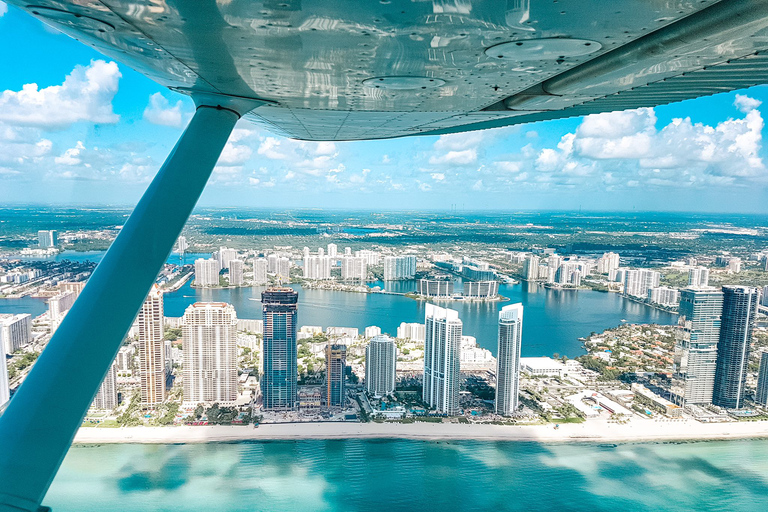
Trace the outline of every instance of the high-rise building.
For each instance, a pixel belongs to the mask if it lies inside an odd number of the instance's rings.
[[[218,260],[212,258],[210,259],[195,259],[195,285],[199,287],[210,287],[219,285],[219,273],[221,268]]]
[[[276,268],[275,273],[278,279],[282,284],[286,284],[290,283],[290,262],[289,258],[285,257],[279,257],[276,262]]]
[[[763,350],[760,355],[760,361],[756,391],[756,402],[764,407],[768,407],[768,350]],[[0,395],[0,405],[2,402],[2,398]]]
[[[0,343],[4,346],[6,354],[12,354],[17,350],[30,343],[31,339],[32,318],[30,314],[0,314]]]
[[[325,351],[326,361],[326,398],[328,407],[343,407],[346,401],[345,379],[346,367],[346,345],[340,344],[328,344]]]
[[[331,275],[331,257],[319,254],[317,255],[304,255],[303,277],[307,279],[324,280],[330,279]],[[320,248],[319,252],[323,250]]]
[[[494,280],[492,281],[480,281],[474,282],[464,281],[463,286],[462,295],[465,297],[475,299],[488,299],[498,297],[499,282]]]
[[[377,326],[369,326],[365,328],[364,332],[364,336],[367,338],[372,338],[376,336],[378,336],[382,334],[381,328]]]
[[[411,279],[415,276],[417,264],[416,256],[410,255],[406,255],[402,256],[388,256],[384,258],[384,281]]]
[[[730,409],[737,409],[743,406],[753,328],[757,314],[758,301],[760,292],[757,288],[742,286],[723,286],[723,305],[719,340],[717,348],[717,363],[713,397],[713,404]]]
[[[367,264],[364,258],[360,257],[347,256],[343,256],[341,262],[341,276],[343,280],[365,281],[367,277]]]
[[[497,414],[506,416],[514,414],[518,407],[520,361],[523,320],[523,305],[519,303],[503,307],[499,314],[499,321],[497,361],[497,382],[495,408]]]
[[[229,280],[229,284],[232,286],[242,286],[244,282],[244,262],[239,259],[234,259],[230,261],[228,274]]]
[[[425,324],[417,323],[410,323],[402,322],[397,329],[397,338],[405,340],[420,342],[425,342]]]
[[[381,256],[379,252],[368,250],[359,250],[354,253],[355,257],[359,257],[364,259],[366,264],[370,266],[379,265],[381,258]]]
[[[92,407],[97,409],[112,410],[116,408],[118,404],[116,377],[116,364],[114,361],[110,366],[101,384],[92,404]]]
[[[662,287],[656,287],[649,289],[647,297],[650,302],[665,306],[676,306],[679,301],[680,294],[678,289],[667,287],[660,286]]]
[[[182,325],[183,341],[183,376],[184,402],[190,405],[216,402],[222,405],[232,404],[237,400],[238,392],[237,349],[236,345],[237,331],[237,319],[234,307],[226,303],[198,303],[191,304],[185,311]]]
[[[267,273],[268,263],[265,258],[255,258],[253,264],[253,273],[254,275],[253,284],[258,286],[265,285],[268,283]]]
[[[39,248],[50,248],[58,246],[58,234],[56,230],[39,230],[38,233]]]
[[[740,273],[742,266],[742,262],[741,258],[736,257],[732,257],[728,259],[727,266],[727,270],[732,273]]]
[[[338,249],[337,245],[333,243],[331,243],[327,245],[327,255],[331,258],[336,258]]]
[[[393,339],[388,336],[380,334],[372,338],[366,348],[365,357],[365,383],[367,392],[376,397],[380,397],[388,395],[394,392],[396,381],[396,372],[397,348]]]
[[[646,269],[635,269],[631,270],[627,270],[625,274],[624,285],[624,294],[630,296],[638,297],[643,299],[647,297],[649,289],[659,286],[660,276],[659,272]]]
[[[268,410],[292,410],[296,407],[297,393],[297,355],[296,332],[298,293],[290,287],[272,287],[262,292],[263,324],[263,374],[261,388],[263,399],[263,409]]]
[[[682,290],[679,308],[680,317],[674,356],[674,366],[671,392],[679,405],[695,404],[706,405],[712,402],[716,369],[717,349],[720,332],[723,301],[723,293],[713,288],[687,288]]]
[[[280,257],[276,254],[270,254],[267,256],[268,266],[268,273],[278,273],[278,264]]]
[[[74,304],[77,294],[73,292],[62,292],[53,297],[48,300],[50,325],[51,327],[51,332],[55,332],[66,314]]]
[[[707,287],[709,283],[709,269],[705,267],[698,267],[689,269],[688,284],[689,287]]]
[[[219,264],[220,269],[229,269],[232,261],[238,259],[237,249],[235,249],[224,247],[220,247],[218,252],[217,257]]]
[[[187,250],[189,247],[186,237],[182,236],[179,236],[177,240],[177,252],[181,255],[185,254]]]
[[[604,274],[609,273],[611,270],[619,268],[620,264],[620,258],[618,253],[608,252],[604,253],[602,257],[598,258],[597,263],[597,272]]]
[[[460,346],[462,335],[462,324],[457,311],[427,304],[425,318],[424,376],[423,391],[423,400],[431,407],[442,413],[449,415],[456,415],[459,411]]]
[[[141,387],[141,404],[145,407],[153,407],[163,402],[165,397],[165,383],[166,379],[165,364],[164,321],[163,294],[155,284],[150,291],[138,315],[138,339],[139,371]]]
[[[417,293],[422,296],[429,297],[447,298],[452,296],[454,291],[454,284],[452,280],[423,279],[419,279],[417,283]]]
[[[531,281],[537,280],[539,277],[539,258],[533,254],[529,254],[526,258],[523,264],[523,279]]]
[[[9,376],[7,367],[5,345],[0,342],[0,408],[10,399],[10,391]]]

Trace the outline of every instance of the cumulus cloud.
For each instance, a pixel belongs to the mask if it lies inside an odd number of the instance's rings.
[[[94,60],[87,66],[78,66],[67,76],[62,85],[58,85],[41,88],[35,83],[27,84],[19,91],[5,90],[0,96],[0,121],[16,126],[32,126],[50,130],[64,129],[77,122],[108,123],[116,123],[120,117],[112,111],[112,101],[118,89],[118,84],[121,74],[116,63]]]
[[[689,118],[677,118],[659,129],[655,110],[648,108],[586,116],[574,132],[565,134],[555,147],[543,147],[531,155],[530,147],[523,148],[520,160],[503,160],[495,163],[495,168],[501,180],[505,172],[521,172],[531,168],[537,172],[530,175],[533,183],[573,187],[599,173],[603,176],[602,182],[610,189],[620,186],[635,187],[643,184],[656,186],[745,185],[748,180],[766,180],[766,168],[761,155],[764,121],[758,108],[761,102],[745,95],[736,95],[734,105],[744,116],[740,118],[730,118],[714,125],[695,123]]]
[[[762,101],[746,96],[747,95],[736,94],[734,103],[737,108],[743,112],[747,113],[758,108],[762,103]]]
[[[159,92],[151,95],[148,104],[143,113],[144,119],[153,124],[174,127],[181,127],[183,123],[183,114],[182,112],[183,104],[182,100],[178,100],[174,106],[170,106],[170,102]]]

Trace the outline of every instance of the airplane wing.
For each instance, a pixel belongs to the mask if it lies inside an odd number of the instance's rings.
[[[766,55],[768,48],[768,2],[761,0],[628,0],[616,1],[594,0],[395,0],[369,1],[231,0],[207,1],[151,0],[9,0],[32,15],[169,88],[184,93],[201,92],[258,99],[267,103],[246,117],[276,134],[303,140],[357,140],[459,132],[602,112],[657,105],[765,83],[768,79]]]

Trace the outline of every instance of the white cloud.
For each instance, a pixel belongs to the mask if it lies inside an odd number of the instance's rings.
[[[143,113],[143,116],[148,122],[159,125],[175,127],[181,127],[183,123],[183,116],[182,112],[183,104],[182,100],[178,100],[175,105],[171,107],[169,101],[160,93],[158,92],[151,95],[148,104]]]
[[[464,149],[466,150],[450,151],[443,155],[430,157],[429,163],[433,165],[456,165],[458,166],[474,164],[477,160],[477,153],[476,149]]]
[[[287,159],[287,155],[281,151],[281,145],[282,141],[274,137],[266,137],[261,143],[257,151],[258,154],[270,159],[277,160]]]
[[[443,173],[431,173],[430,177],[431,176],[433,180],[438,181],[444,181],[445,179],[445,174]]]
[[[78,66],[67,76],[62,85],[49,86],[41,89],[34,83],[24,85],[21,91],[6,90],[0,96],[0,121],[17,126],[32,126],[47,129],[62,129],[78,122],[107,123],[116,123],[120,118],[112,110],[112,101],[118,89],[118,84],[121,74],[116,63],[94,60],[87,66]]]
[[[762,103],[762,101],[746,96],[747,95],[736,94],[734,104],[741,112],[747,113],[758,108]]]
[[[67,149],[62,155],[54,159],[56,164],[63,165],[71,166],[78,165],[82,163],[81,154],[85,149],[85,147],[81,141],[78,141],[75,147]]]

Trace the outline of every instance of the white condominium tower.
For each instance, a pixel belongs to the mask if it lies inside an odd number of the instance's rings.
[[[384,258],[384,281],[410,279],[414,277],[416,272],[417,262],[416,256],[388,256]]]
[[[0,315],[0,344],[4,345],[6,354],[11,354],[31,342],[31,335],[32,319],[31,315],[26,313],[14,315],[8,314]]]
[[[318,255],[305,255],[303,259],[303,277],[307,279],[312,279],[323,280],[330,279],[331,275],[331,258],[322,254],[323,249],[319,249]]]
[[[402,322],[397,329],[397,338],[405,340],[421,342],[425,342],[425,325],[420,323],[410,323]]]
[[[220,269],[229,269],[232,261],[238,259],[237,250],[225,247],[220,247],[218,253],[218,258]]]
[[[253,264],[253,272],[254,276],[253,283],[255,285],[266,285],[268,282],[267,274],[268,264],[267,260],[264,258],[255,258]]]
[[[230,286],[242,286],[244,282],[243,273],[244,275],[244,262],[239,259],[234,259],[230,261],[228,277]]]
[[[116,363],[113,361],[106,375],[92,404],[92,408],[107,410],[114,410],[117,406]]]
[[[329,257],[332,258],[336,258],[337,256],[338,248],[336,244],[331,243],[327,245],[327,252]]]
[[[708,286],[709,276],[709,269],[705,267],[697,267],[689,270],[688,287],[704,287]]]
[[[184,360],[183,371],[184,403],[191,405],[217,402],[223,405],[233,404],[237,398],[238,390],[236,333],[237,329],[237,319],[234,306],[224,303],[198,303],[191,304],[185,311],[182,327]]]
[[[204,287],[219,286],[219,273],[221,268],[218,260],[212,258],[210,259],[205,259],[201,258],[196,260],[195,261],[195,285],[199,287]]]
[[[679,310],[680,318],[674,357],[674,365],[671,391],[678,405],[696,404],[707,405],[712,403],[723,307],[723,293],[713,288],[688,288],[681,291]]]
[[[367,274],[367,265],[365,260],[363,257],[343,256],[341,262],[341,275],[343,280],[348,280],[365,281]]]
[[[539,277],[539,258],[533,254],[527,256],[523,264],[523,278],[526,280],[537,280]]]
[[[430,407],[448,415],[457,415],[459,410],[460,345],[462,334],[462,323],[459,319],[457,311],[427,304],[425,318],[424,378],[423,393],[423,399]]]
[[[155,284],[150,291],[138,315],[139,368],[141,389],[141,405],[147,407],[152,407],[163,402],[165,395],[165,383],[166,379],[165,366],[164,321],[163,294]]]
[[[182,255],[183,255],[189,247],[188,241],[187,241],[186,237],[182,236],[179,236],[177,240],[177,252]]]
[[[620,264],[620,258],[618,253],[608,252],[604,253],[602,257],[598,258],[597,263],[597,272],[603,274],[609,273],[612,270],[619,268]]]
[[[498,330],[497,383],[495,409],[497,414],[506,416],[514,414],[518,409],[519,378],[523,317],[523,305],[520,303],[506,306],[499,313]]]
[[[648,294],[648,290],[659,286],[660,276],[659,272],[646,269],[635,269],[626,271],[624,281],[624,294],[645,299]]]
[[[367,264],[372,266],[380,264],[381,256],[379,252],[368,250],[359,250],[354,252],[354,256],[363,258]]]
[[[365,375],[365,383],[367,392],[376,397],[380,397],[388,395],[394,392],[396,379],[396,371],[397,349],[394,340],[386,335],[377,335],[372,338],[366,348]]]

